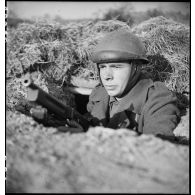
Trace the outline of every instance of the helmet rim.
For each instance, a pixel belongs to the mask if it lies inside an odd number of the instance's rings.
[[[107,50],[97,51],[94,55],[91,56],[91,60],[95,63],[99,64],[102,63],[120,62],[136,61],[140,60],[143,64],[147,64],[149,62],[146,56],[142,55],[142,56],[132,53],[123,51]]]

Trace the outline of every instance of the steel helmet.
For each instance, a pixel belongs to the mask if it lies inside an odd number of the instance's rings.
[[[138,37],[126,30],[118,30],[107,34],[96,46],[90,58],[93,62],[99,64],[99,63],[118,62],[122,62],[126,61],[137,60],[142,61],[143,64],[148,63],[148,60],[146,56],[146,52],[145,48],[143,44]]]

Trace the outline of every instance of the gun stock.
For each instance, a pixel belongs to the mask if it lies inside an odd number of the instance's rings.
[[[85,131],[90,127],[88,126],[93,126],[91,122],[86,118],[82,116],[79,112],[74,109],[70,107],[65,105],[54,97],[50,95],[41,89],[41,88],[34,84],[30,76],[28,75],[24,78],[23,83],[23,84],[26,88],[27,86],[27,100],[34,102],[35,102],[46,108],[51,112],[58,116],[59,118],[64,119],[69,119],[74,120],[80,124],[81,124]]]

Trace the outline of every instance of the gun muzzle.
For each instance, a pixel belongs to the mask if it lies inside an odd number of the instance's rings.
[[[32,83],[32,79],[30,75],[26,75],[24,79],[23,80],[23,84],[25,87],[29,87]]]

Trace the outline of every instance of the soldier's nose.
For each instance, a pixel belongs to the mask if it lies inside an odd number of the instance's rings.
[[[112,79],[113,78],[113,74],[111,69],[107,67],[105,70],[104,75],[104,79],[107,80]]]

